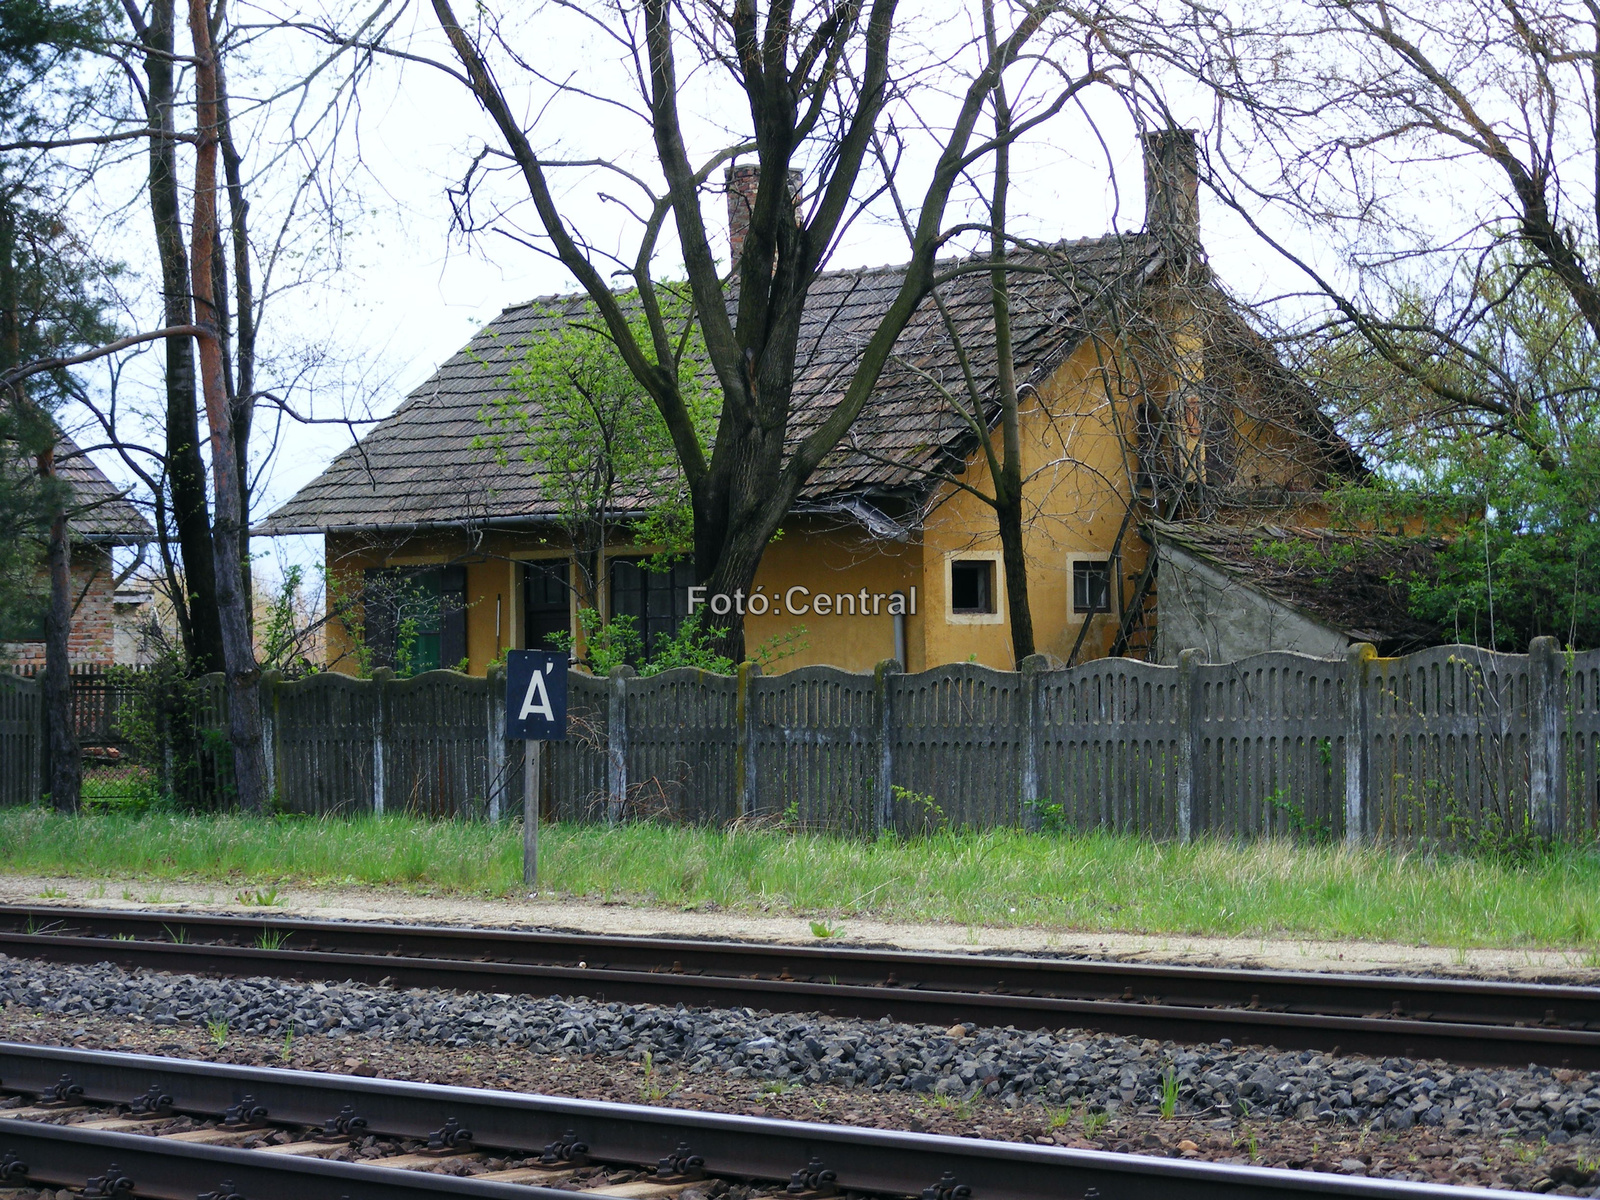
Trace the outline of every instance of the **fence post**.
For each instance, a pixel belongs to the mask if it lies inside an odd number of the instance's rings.
[[[372,672],[372,682],[375,693],[373,723],[373,811],[375,815],[382,815],[385,805],[385,786],[387,711],[389,701],[388,686],[393,677],[392,669],[379,667]]]
[[[262,721],[263,757],[266,774],[266,786],[269,804],[281,809],[282,799],[277,793],[278,781],[278,742],[277,735],[279,686],[282,681],[282,671],[272,669],[262,672],[259,684]]]
[[[1553,840],[1557,831],[1558,791],[1559,776],[1563,670],[1559,662],[1558,642],[1552,636],[1541,636],[1533,639],[1529,646],[1528,663],[1530,821],[1536,836]]]
[[[755,748],[755,707],[753,689],[761,674],[760,664],[747,660],[738,666],[735,718],[736,728],[736,754],[735,775],[739,816],[742,820],[754,817],[757,806],[757,764]]]
[[[1202,772],[1199,757],[1201,739],[1198,735],[1197,725],[1201,715],[1201,707],[1198,701],[1198,676],[1195,666],[1206,661],[1205,651],[1188,647],[1180,652],[1177,665],[1176,710],[1175,718],[1177,747],[1176,812],[1177,835],[1181,843],[1189,843],[1194,835],[1194,815],[1196,783]]]
[[[489,779],[488,818],[490,822],[497,822],[503,814],[502,799],[506,792],[508,763],[506,753],[504,707],[505,669],[504,664],[493,664],[488,669],[486,677],[487,690],[486,703],[486,759]]]
[[[1366,837],[1366,811],[1369,789],[1368,772],[1370,759],[1367,684],[1370,663],[1377,657],[1376,647],[1369,643],[1356,643],[1347,650],[1345,754],[1345,839],[1348,845],[1359,844]]]
[[[875,801],[871,832],[875,835],[892,828],[894,822],[893,799],[893,751],[894,717],[889,689],[889,676],[902,672],[901,664],[893,658],[879,662],[874,671],[874,700],[879,748]]]
[[[1048,668],[1048,661],[1043,655],[1034,654],[1025,657],[1020,664],[1021,701],[1024,724],[1021,750],[1020,777],[1020,806],[1024,828],[1038,832],[1042,822],[1041,804],[1042,712],[1042,691],[1039,679],[1040,672]]]
[[[624,814],[628,786],[626,694],[627,680],[635,675],[634,669],[626,664],[611,668],[608,677],[608,824],[617,824]]]

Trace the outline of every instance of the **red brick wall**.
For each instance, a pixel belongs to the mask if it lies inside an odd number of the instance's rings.
[[[73,546],[73,592],[76,605],[69,642],[70,661],[110,666],[114,661],[114,580],[109,549],[80,543]],[[45,649],[43,642],[7,643],[4,656],[18,663],[44,665]]]

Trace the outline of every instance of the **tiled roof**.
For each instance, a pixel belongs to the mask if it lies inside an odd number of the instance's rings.
[[[57,475],[72,487],[72,505],[69,523],[74,535],[83,540],[121,545],[132,545],[153,541],[156,534],[143,515],[125,497],[125,491],[117,487],[71,439],[62,434],[57,444],[55,460]]]
[[[478,414],[506,394],[508,370],[530,340],[586,311],[583,296],[558,296],[506,309],[350,449],[270,516],[259,531],[268,534],[469,524],[521,524],[556,515],[536,469],[523,460],[517,436],[505,437],[502,447],[508,465],[499,465],[496,453],[473,444],[487,429]],[[969,430],[929,381],[931,376],[959,395],[962,369],[936,304],[923,303],[896,343],[896,352],[847,438],[815,471],[801,498],[808,504],[852,493],[883,493],[921,486],[942,457],[965,442]],[[1161,267],[1161,253],[1155,239],[1140,235],[1113,235],[1053,246],[1045,255],[1017,256],[1011,301],[1019,382],[1042,379],[1054,370],[1085,333],[1085,313],[1108,288],[1137,286]],[[789,439],[793,446],[825,420],[842,395],[861,352],[902,283],[903,265],[828,272],[810,290],[800,336]],[[939,289],[980,380],[993,379],[994,349],[988,275],[980,271],[958,275]],[[963,264],[940,263],[942,273]]]

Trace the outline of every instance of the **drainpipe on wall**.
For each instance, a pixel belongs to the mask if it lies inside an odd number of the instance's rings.
[[[905,617],[904,613],[895,613],[891,616],[893,632],[893,658],[901,664],[903,670],[906,666],[906,650]],[[904,593],[898,591],[892,594],[900,596],[904,601]]]

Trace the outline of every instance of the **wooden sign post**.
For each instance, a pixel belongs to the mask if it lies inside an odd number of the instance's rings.
[[[543,742],[567,737],[567,655],[541,651],[513,650],[508,653],[506,677],[506,739],[525,741],[523,810],[524,814],[523,875],[525,886],[536,887],[538,864],[538,826]]]

